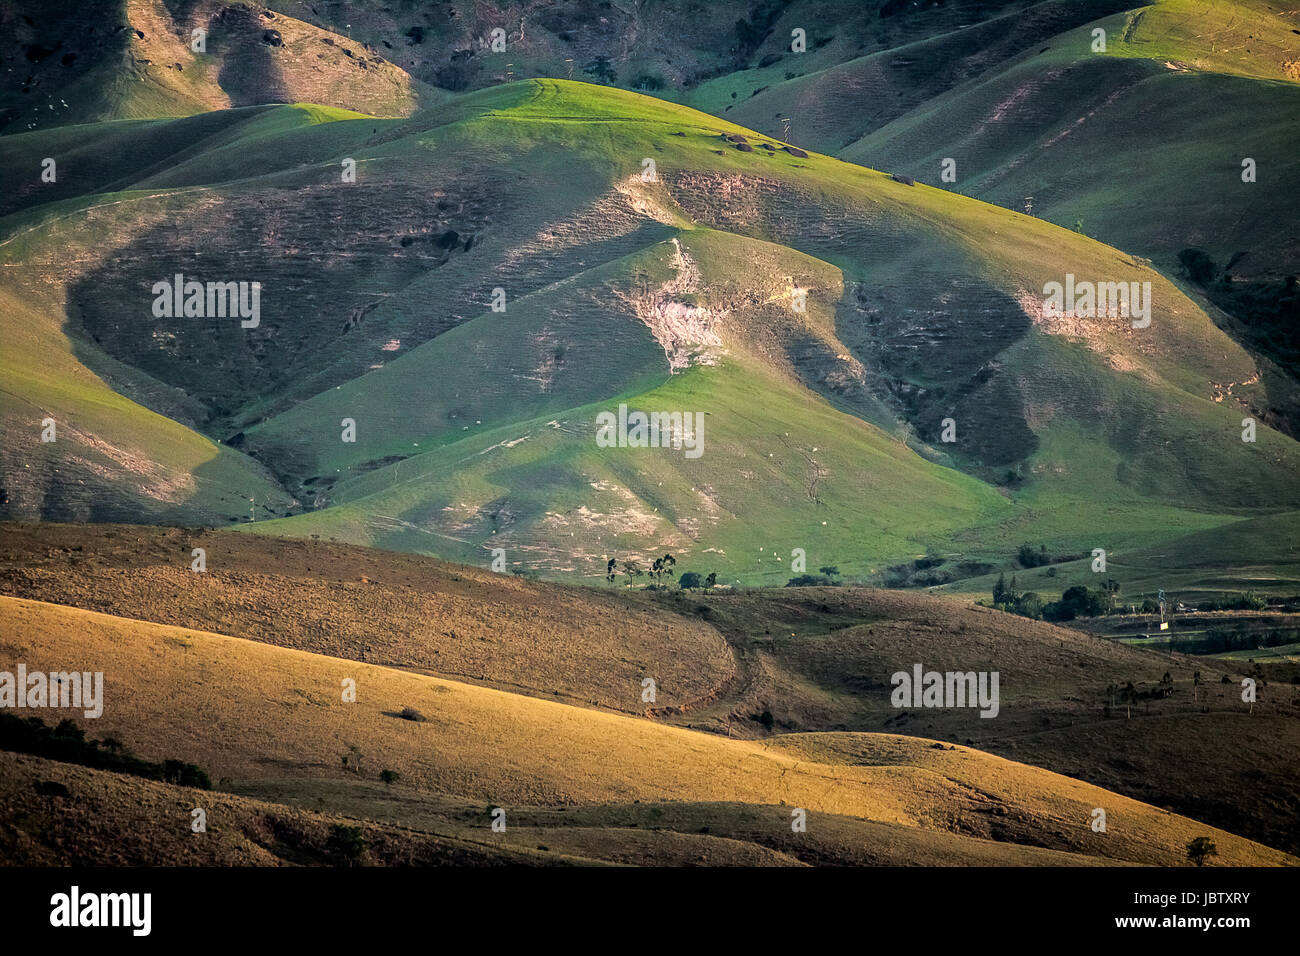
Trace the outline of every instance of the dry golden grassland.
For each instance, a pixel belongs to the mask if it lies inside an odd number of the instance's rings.
[[[1212,834],[1224,864],[1275,865],[1293,861],[1278,851],[1071,779],[964,748],[950,749],[922,739],[874,734],[790,735],[774,742],[727,739],[643,720],[210,633],[123,619],[36,602],[1,598],[0,668],[100,670],[105,674],[105,714],[92,728],[96,735],[112,734],[146,759],[186,759],[233,783],[284,780],[327,782],[395,770],[411,791],[507,808],[583,806],[640,801],[775,804],[914,828],[942,843],[955,830],[982,825],[999,839],[1125,861],[1171,865],[1184,862],[1184,847],[1195,835]],[[1107,809],[1109,833],[1094,835],[1088,827],[1094,807]],[[343,680],[356,680],[357,702],[342,701]],[[416,723],[397,716],[404,707],[415,707],[428,719]],[[343,755],[360,753],[360,771],[344,768]]]
[[[653,675],[660,707],[684,707],[718,695],[734,674],[735,662],[723,636],[702,621],[633,605],[615,593],[537,582],[421,557],[347,546],[155,527],[149,526],[0,525],[0,592],[124,616],[230,634],[285,647],[410,669],[588,705],[639,713],[649,709],[641,700],[641,678]],[[206,573],[190,571],[192,548],[206,549]]]
[[[425,557],[329,543],[156,527],[0,524],[0,593],[223,634],[334,657],[354,659],[580,706],[647,715],[680,727],[753,741],[818,731],[860,731],[907,735],[970,747],[1076,778],[1290,852],[1300,847],[1295,798],[1300,789],[1300,711],[1295,688],[1282,679],[1262,678],[1253,709],[1240,701],[1240,680],[1254,665],[1163,653],[926,594],[853,588],[810,588],[702,593],[648,592],[607,585],[585,588],[531,581]],[[999,716],[989,721],[970,709],[896,709],[890,705],[890,675],[917,662],[938,670],[999,670],[1001,677]],[[951,826],[979,837],[1006,833],[1006,820],[987,814],[952,814]],[[1173,695],[1125,705],[1107,689],[1132,682],[1139,693],[1150,693],[1169,672]],[[369,793],[357,806],[343,800],[335,808],[364,817],[375,810]],[[192,546],[206,548],[208,571],[188,571]],[[656,679],[656,703],[641,702],[641,679]],[[720,830],[706,815],[696,826]]]

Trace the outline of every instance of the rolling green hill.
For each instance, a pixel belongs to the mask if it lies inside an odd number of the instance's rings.
[[[920,180],[1046,219],[1150,259],[1165,275],[1176,276],[1219,325],[1259,356],[1260,386],[1268,398],[1254,405],[1265,420],[1294,436],[1300,416],[1295,383],[1300,379],[1300,346],[1293,333],[1300,312],[1294,292],[1300,253],[1287,209],[1300,185],[1294,118],[1300,102],[1300,14],[1265,3],[1166,0],[1062,33],[1035,49],[925,102],[843,147],[838,155],[850,161],[906,173]],[[1092,30],[1106,30],[1106,51],[1093,52]],[[1228,379],[1220,392],[1229,399],[1240,381]],[[944,162],[954,163],[944,181]]]
[[[674,553],[734,581],[783,583],[796,547],[812,562],[863,574],[936,544],[979,540],[982,550],[1011,549],[1027,536],[1082,550],[1114,529],[1133,547],[1296,504],[1296,443],[1261,424],[1256,445],[1240,442],[1240,417],[1268,401],[1255,361],[1182,292],[1144,261],[1033,218],[793,148],[678,105],[589,84],[535,80],[482,91],[402,122],[290,106],[225,115],[196,146],[166,128],[198,119],[106,127],[148,161],[134,180],[108,164],[52,204],[28,205],[0,222],[7,288],[28,301],[63,301],[65,351],[128,397],[221,442],[222,459],[265,466],[281,487],[251,486],[253,531],[326,537],[485,561],[500,547],[511,566],[557,574],[602,575],[606,558]],[[228,318],[156,320],[149,313],[151,284],[172,274],[261,281],[263,321],[251,331]],[[1123,318],[1060,320],[1042,312],[1041,289],[1066,275],[1151,283],[1151,326],[1132,330]],[[597,447],[596,414],[619,407],[702,413],[705,452]],[[242,512],[196,489],[184,518],[228,521]],[[28,158],[68,131],[17,136]],[[341,156],[357,161],[356,183],[340,176]],[[31,426],[17,406],[5,414],[15,428]],[[950,417],[957,441],[940,440]]]
[[[1124,16],[1107,17],[1053,38],[1046,47],[932,100],[841,149],[847,160],[899,170],[940,186],[942,158],[956,159],[956,180],[948,188],[1014,209],[1032,208],[1035,215],[1069,227],[1081,219],[1086,232],[1123,249],[1151,257],[1165,272],[1176,272],[1181,249],[1200,246],[1221,260],[1245,252],[1235,273],[1245,276],[1293,271],[1300,262],[1300,251],[1284,217],[1271,214],[1300,184],[1291,123],[1300,100],[1300,39],[1291,30],[1300,19],[1264,9],[1266,4],[1164,2]],[[1107,51],[1092,52],[1090,30],[1107,29]],[[1259,175],[1256,182],[1242,182],[1242,160],[1254,158]]]

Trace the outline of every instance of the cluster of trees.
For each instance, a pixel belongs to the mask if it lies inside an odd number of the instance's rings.
[[[963,562],[954,569],[943,568],[947,559],[930,547],[924,557],[885,568],[881,576],[882,584],[888,588],[932,587],[948,583],[963,575],[985,573],[992,570],[992,566],[984,566],[974,562]]]
[[[583,72],[591,76],[598,81],[613,86],[617,81],[617,73],[607,55],[600,55],[583,67]]]
[[[684,590],[709,589],[715,586],[717,577],[716,572],[710,572],[703,580],[697,572],[684,572],[679,580],[679,587]]]
[[[1008,587],[1004,574],[1000,573],[992,591],[993,605],[995,609],[1031,618],[1036,620],[1043,618],[1043,603],[1040,596],[1035,592],[1019,592],[1014,574]]]
[[[1264,610],[1268,604],[1266,599],[1252,591],[1234,594],[1216,600],[1206,601],[1198,603],[1198,610],[1203,611],[1236,610]]]
[[[1172,676],[1167,670],[1157,685],[1149,690],[1139,691],[1131,681],[1123,685],[1113,683],[1107,686],[1106,691],[1107,702],[1104,708],[1104,715],[1109,717],[1113,708],[1119,703],[1124,705],[1126,710],[1126,719],[1131,718],[1132,705],[1140,701],[1159,700],[1172,696],[1175,687]],[[1193,678],[1194,688],[1194,696],[1202,681],[1200,671],[1196,671]]]
[[[1300,628],[1259,629],[1243,625],[1238,627],[1210,628],[1205,633],[1182,638],[1175,637],[1170,639],[1170,649],[1184,653],[1209,654],[1282,646],[1300,641]]]
[[[85,733],[75,722],[66,719],[49,728],[39,717],[20,718],[6,713],[0,713],[0,749],[33,755],[94,768],[124,773],[174,784],[208,790],[212,787],[208,774],[196,765],[171,759],[156,763],[135,757],[113,737],[102,740],[87,739]]]
[[[1040,545],[1037,553],[1029,543],[1021,544],[1017,555],[1017,559],[1022,567],[1031,568],[1045,565],[1051,563],[1051,559],[1046,550],[1045,545]]]
[[[653,583],[652,587],[660,586],[665,575],[672,577],[674,573],[672,569],[676,562],[672,554],[667,554],[660,558],[656,558],[647,572],[635,558],[624,559],[620,564],[617,558],[611,557],[607,561],[606,579],[613,584],[621,572],[627,579],[627,586],[631,586],[634,580],[648,573]]]
[[[1000,575],[993,589],[993,605],[996,609],[1051,621],[1067,621],[1079,617],[1092,617],[1113,613],[1119,606],[1120,584],[1113,579],[1107,579],[1101,588],[1094,589],[1083,586],[1075,586],[1066,590],[1059,601],[1046,603],[1034,592],[1021,593],[1017,589],[1015,576],[1007,586],[1004,575]],[[1233,610],[1265,610],[1268,605],[1266,598],[1250,591],[1199,603],[1198,611]],[[1156,614],[1160,612],[1159,601],[1147,597],[1140,605],[1134,605],[1142,614]],[[1221,649],[1229,650],[1270,645],[1269,639],[1257,639],[1253,646],[1245,643],[1227,644]],[[1227,632],[1211,632],[1223,641]]]
[[[1034,619],[1043,619],[1055,622],[1072,620],[1078,617],[1092,617],[1109,613],[1115,608],[1120,590],[1119,582],[1109,578],[1100,589],[1091,589],[1085,586],[1074,586],[1067,589],[1059,601],[1044,603],[1040,595],[1034,592],[1019,592],[1014,574],[1008,586],[1004,574],[1000,574],[992,593],[994,608]]]
[[[326,852],[340,864],[350,867],[361,863],[368,848],[368,844],[363,831],[360,827],[336,824],[332,827],[326,843]]]
[[[1053,554],[1048,552],[1045,545],[1040,544],[1036,551],[1031,543],[1023,543],[1018,550],[1016,558],[1021,567],[1026,569],[1075,560],[1086,555],[1063,553]]]
[[[651,579],[650,589],[664,588],[664,577],[673,578],[676,560],[672,554],[667,554],[653,561],[649,569],[644,569],[635,558],[624,559],[621,563],[615,556],[608,559],[605,578],[609,583],[615,583],[620,574],[626,577],[626,586],[631,586],[636,578],[646,575]],[[684,572],[678,584],[684,590],[690,590],[702,587],[711,589],[716,583],[716,572],[710,572],[702,582],[699,574],[695,572]]]
[[[1085,586],[1073,586],[1064,592],[1060,601],[1049,603],[1043,606],[1043,618],[1050,621],[1067,621],[1079,617],[1093,617],[1109,613],[1115,609],[1120,589],[1119,582],[1109,578],[1102,588],[1092,589]]]
[[[838,566],[824,566],[819,569],[819,574],[803,574],[793,577],[787,582],[786,587],[827,586],[840,586]]]

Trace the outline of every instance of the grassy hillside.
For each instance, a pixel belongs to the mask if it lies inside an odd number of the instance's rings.
[[[1265,3],[1167,0],[1055,35],[1049,42],[923,103],[844,147],[838,154],[849,161],[900,171],[923,181],[1079,229],[1119,248],[1148,257],[1165,275],[1180,276],[1217,323],[1261,358],[1252,406],[1268,422],[1294,435],[1300,418],[1294,282],[1300,251],[1287,217],[1277,215],[1300,185],[1293,121],[1300,99],[1300,15]],[[1230,402],[1243,379],[1222,379],[1218,396]],[[1093,51],[1093,32],[1106,31],[1106,50]],[[956,164],[944,181],[944,163]]]
[[[152,0],[19,0],[0,11],[0,60],[12,64],[9,81],[0,92],[0,129],[13,132],[103,121],[190,115],[232,107],[305,100],[330,106],[342,106],[372,115],[401,116],[438,100],[438,94],[369,47],[253,3],[226,3],[215,0],[175,3]],[[195,50],[195,30],[205,31],[202,49]]]
[[[1296,443],[1261,426],[1257,445],[1239,442],[1240,418],[1270,401],[1256,362],[1148,263],[1038,220],[796,149],[683,107],[622,91],[563,81],[531,81],[483,91],[403,123],[288,107],[223,119],[197,147],[150,124],[111,128],[151,159],[140,179],[125,183],[106,167],[55,205],[31,207],[7,219],[14,294],[63,302],[68,338],[79,360],[128,396],[255,458],[284,488],[255,499],[256,529],[440,553],[477,563],[501,546],[514,567],[592,575],[612,556],[698,555],[729,581],[784,582],[793,548],[862,575],[940,543],[972,541],[992,550],[1033,535],[1065,548],[1090,549],[1100,529],[1123,529],[1135,547],[1295,503]],[[245,277],[263,282],[265,321],[249,332],[227,319],[158,322],[146,314],[160,260],[187,275]],[[1152,283],[1152,325],[1137,331],[1115,318],[1059,323],[1041,313],[1038,290],[1066,274]],[[595,447],[594,416],[617,405],[704,413],[704,457]],[[341,181],[338,156],[357,159],[358,182]],[[956,443],[939,441],[945,418],[956,422]],[[345,419],[356,423],[356,441],[342,441]],[[506,294],[505,312],[491,308],[495,288]],[[650,182],[640,176],[647,156],[657,165]]]
[[[594,81],[674,99],[713,90],[737,76],[746,97],[745,79],[813,72],[871,52],[912,43],[1032,6],[1031,0],[967,0],[960,4],[921,4],[892,0],[718,0],[705,5],[689,0],[664,0],[651,4],[609,4],[593,0],[559,0],[541,7],[516,0],[457,7],[379,4],[369,0],[331,0],[327,3],[284,0],[270,4],[278,11],[369,42],[413,75],[446,90],[461,91],[528,77],[561,77]],[[792,52],[792,30],[805,30],[805,51]],[[504,32],[505,51],[494,50],[490,44],[493,29]]]
[[[947,28],[867,49],[857,55],[821,59],[802,67],[812,57],[788,57],[768,68],[735,73],[705,83],[688,95],[686,102],[773,136],[788,131],[793,141],[826,153],[836,153],[859,138],[943,94],[1001,71],[1028,51],[1054,42],[1057,35],[1129,6],[1124,0],[1050,0],[1032,4],[985,5],[969,9],[963,4],[944,12]],[[917,11],[933,23],[937,19],[932,11]]]
[[[117,379],[94,375],[73,355],[73,348],[49,306],[34,304],[0,285],[0,306],[7,318],[0,326],[0,505],[7,514],[92,520],[224,521],[255,514],[254,507],[285,506],[288,500],[274,480],[256,463],[176,422],[177,410],[169,418],[125,397],[109,385],[131,380],[147,389],[155,385],[125,367]],[[54,432],[49,433],[46,421],[53,419]],[[41,440],[47,432],[55,441]]]
[[[234,795],[179,787],[45,759],[0,751],[0,818],[10,821],[0,842],[6,865],[32,867],[67,866],[252,866],[352,865],[353,860],[330,842],[335,827],[353,828],[363,842],[361,865],[416,866],[469,866],[589,864],[597,861],[495,845],[485,840],[462,839],[340,816],[302,810]],[[202,808],[207,815],[207,831],[198,835],[191,830],[193,808]]]
[[[595,414],[609,405],[572,409],[550,421],[523,422],[407,459],[332,489],[337,503],[329,509],[247,530],[293,536],[317,535],[406,550],[431,551],[486,565],[492,547],[528,568],[598,577],[610,557],[649,559],[656,551],[671,551],[685,567],[727,571],[729,578],[788,578],[791,547],[862,570],[885,555],[914,551],[927,541],[1006,507],[997,496],[965,476],[930,465],[869,427],[769,378],[756,368],[728,366],[676,376],[659,388],[630,398],[631,407],[705,409],[707,453],[696,461],[679,454],[647,461],[643,449],[597,449],[593,442]],[[743,407],[743,417],[726,413]]]
[[[356,138],[362,125],[324,126],[345,119],[370,119],[352,111],[306,104],[287,106],[262,106],[214,111],[179,120],[129,120],[64,127],[27,133],[11,133],[5,137],[6,150],[0,157],[5,176],[15,187],[1,199],[0,212],[7,214],[27,210],[29,214],[6,219],[6,232],[12,237],[40,222],[73,214],[96,201],[95,194],[172,185],[199,185],[183,179],[189,160],[194,157],[208,169],[208,182],[221,181],[213,172],[222,157],[230,178],[242,178],[257,169],[258,159],[252,153],[268,135],[276,143],[276,154],[260,160],[270,169],[279,169],[287,156],[305,155],[290,145],[297,139],[314,144],[308,150],[328,150],[329,136],[345,130]],[[57,157],[56,181],[45,182],[39,176],[44,156]]]
[[[1171,59],[1148,48],[1147,35],[1172,43],[1173,31],[1156,32],[1156,24],[1168,21],[1207,28],[1203,19],[1175,20],[1169,4],[1157,4],[1141,14],[1135,36],[1125,43],[1121,18],[1098,20],[1113,39],[1104,55],[1091,53],[1089,26],[1055,37],[1048,48],[927,103],[843,149],[843,159],[907,173],[916,178],[1072,227],[1081,219],[1086,234],[1151,258],[1169,274],[1179,270],[1178,253],[1188,247],[1200,247],[1222,261],[1245,252],[1235,271],[1245,276],[1295,271],[1300,253],[1284,219],[1270,214],[1300,183],[1290,118],[1300,103],[1300,86],[1282,76],[1240,75],[1227,64],[1203,64],[1192,49],[1178,49],[1183,58]],[[1255,48],[1249,19],[1234,18],[1232,30],[1217,34],[1225,45]],[[1255,183],[1242,182],[1242,159],[1250,157],[1261,172]],[[956,182],[941,182],[941,162],[946,156],[956,160]],[[1300,41],[1275,16],[1272,31]],[[1197,43],[1208,47],[1216,33],[1208,28]],[[1222,14],[1240,4],[1212,4]],[[1296,56],[1300,56],[1300,44],[1283,40]]]
[[[1122,603],[1139,603],[1163,589],[1174,599],[1192,604],[1247,591],[1282,597],[1300,593],[1300,579],[1295,542],[1300,528],[1300,514],[1286,513],[1272,516],[1231,521],[1158,545],[1140,546],[1138,536],[1108,536],[1107,572],[1123,582]],[[999,573],[1016,573],[1021,588],[1051,593],[1076,585],[1096,587],[1098,575],[1091,570],[1091,553],[1086,557],[1033,568],[1020,568],[1006,552],[1002,563],[986,574],[941,587],[942,591],[986,599]]]
[[[22,862],[254,864],[1184,865],[1191,838],[1212,835],[1225,865],[1292,865],[1300,848],[1300,636],[1290,612],[1300,591],[1300,252],[1290,211],[1299,183],[1300,12],[1262,0],[996,0],[758,0],[445,4],[212,0],[21,0],[0,10],[0,316],[0,665],[104,670],[108,689],[104,720],[73,719],[123,759],[34,744],[9,721],[0,766],[0,856]],[[1122,606],[1167,594],[1174,627],[1158,634],[1140,609],[1055,626],[979,606],[1004,579],[1043,600],[1104,582]],[[963,708],[892,706],[892,675],[917,666],[1000,675],[997,719]],[[1053,314],[1044,296],[1066,280],[1146,289],[1147,316]],[[619,410],[686,417],[686,447],[611,447],[599,423]],[[206,792],[102,770],[178,759],[200,765],[218,784]],[[159,310],[156,287],[179,275],[210,290],[178,315]],[[257,291],[254,316],[215,310],[216,283]],[[212,808],[211,838],[195,840],[185,815],[196,800]],[[808,833],[791,831],[791,809],[809,812]]]
[[[1124,14],[1122,34],[1110,55],[1172,61],[1199,71],[1275,80],[1300,81],[1300,64],[1295,29],[1300,13],[1262,0],[1232,0],[1226,3],[1209,0],[1162,0]]]
[[[665,614],[627,599],[619,588],[602,591],[528,581],[519,577],[402,554],[349,546],[217,533],[195,529],[41,524],[3,527],[3,592],[166,624],[191,625],[309,652],[403,668],[539,696],[630,713],[687,709],[719,696],[735,676],[735,662],[724,638],[694,614]],[[193,548],[205,549],[207,570],[201,574],[190,570]],[[642,679],[656,680],[656,704],[641,701]]]
[[[418,792],[439,793],[499,806],[592,805],[617,799],[778,803],[932,831],[940,844],[949,832],[967,827],[995,839],[1138,862],[1177,864],[1191,836],[1210,832],[1225,863],[1280,864],[1289,859],[1275,851],[1082,783],[963,748],[938,749],[921,740],[885,735],[791,735],[775,746],[718,738],[638,720],[230,638],[4,598],[4,665],[12,667],[18,654],[32,668],[64,667],[74,656],[81,668],[105,671],[108,703],[95,731],[113,734],[146,759],[165,747],[219,776],[254,781],[348,779],[339,754],[360,753],[360,774],[380,763]],[[1087,826],[1094,806],[1108,806],[1109,833],[1101,839]],[[340,703],[337,687],[344,676],[358,681],[357,702]],[[181,702],[171,690],[197,670],[206,676]],[[429,720],[417,724],[395,716],[402,706],[416,706]],[[214,739],[211,723],[219,697],[220,733]],[[981,812],[1004,807],[996,826]]]

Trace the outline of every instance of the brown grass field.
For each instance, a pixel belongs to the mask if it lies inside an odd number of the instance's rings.
[[[522,849],[521,839],[580,857],[638,863],[654,856],[644,834],[628,838],[626,815],[654,803],[672,808],[655,821],[667,836],[664,861],[688,851],[672,819],[692,834],[745,842],[749,850],[715,848],[720,859],[771,861],[756,846],[789,853],[789,808],[810,810],[812,832],[823,814],[838,820],[812,852],[835,857],[823,840],[868,844],[857,851],[898,863],[971,859],[1009,863],[1065,862],[1040,855],[1047,850],[1108,861],[1176,865],[1192,836],[1212,834],[1224,865],[1270,865],[1294,862],[1287,854],[1079,781],[971,749],[908,736],[870,733],[796,733],[765,740],[730,739],[648,720],[255,641],[4,597],[0,668],[102,670],[107,705],[100,721],[77,720],[93,737],[112,735],[147,760],[184,759],[205,768],[222,789],[366,818],[372,816],[452,839],[491,835],[488,812],[497,805],[528,829],[498,843]],[[550,842],[545,814],[586,811],[584,830]],[[363,793],[375,788],[380,769],[401,774],[375,812]],[[744,818],[763,806],[772,810],[770,841],[752,832],[762,825]],[[1098,806],[1107,810],[1108,833],[1092,833],[1089,814]],[[357,702],[343,703],[340,688],[345,677],[357,681]],[[417,723],[398,716],[404,707],[415,707],[428,719]],[[343,767],[342,756],[360,753],[361,766]],[[443,818],[452,829],[429,829]],[[859,839],[844,836],[857,825]]]
[[[725,738],[777,742],[787,734],[865,731],[944,741],[1054,771],[1291,852],[1299,850],[1300,722],[1295,687],[1264,669],[1254,710],[1239,702],[1239,677],[1255,670],[1249,662],[1189,657],[1130,647],[1087,634],[914,592],[811,588],[689,594],[541,583],[416,556],[334,544],[156,527],[4,524],[0,526],[0,594],[218,633],[338,659],[356,660],[589,709],[636,715]],[[999,669],[1002,697],[999,718],[985,721],[969,710],[896,710],[889,705],[889,675],[918,661],[931,668]],[[1151,691],[1167,671],[1175,683],[1172,696],[1108,708],[1107,686],[1132,682],[1139,691]],[[960,820],[961,831],[986,837],[1001,831],[973,816]],[[207,549],[207,573],[189,571],[191,546]],[[641,702],[641,679],[649,675],[658,683],[655,704]],[[366,802],[347,811],[367,816]]]

